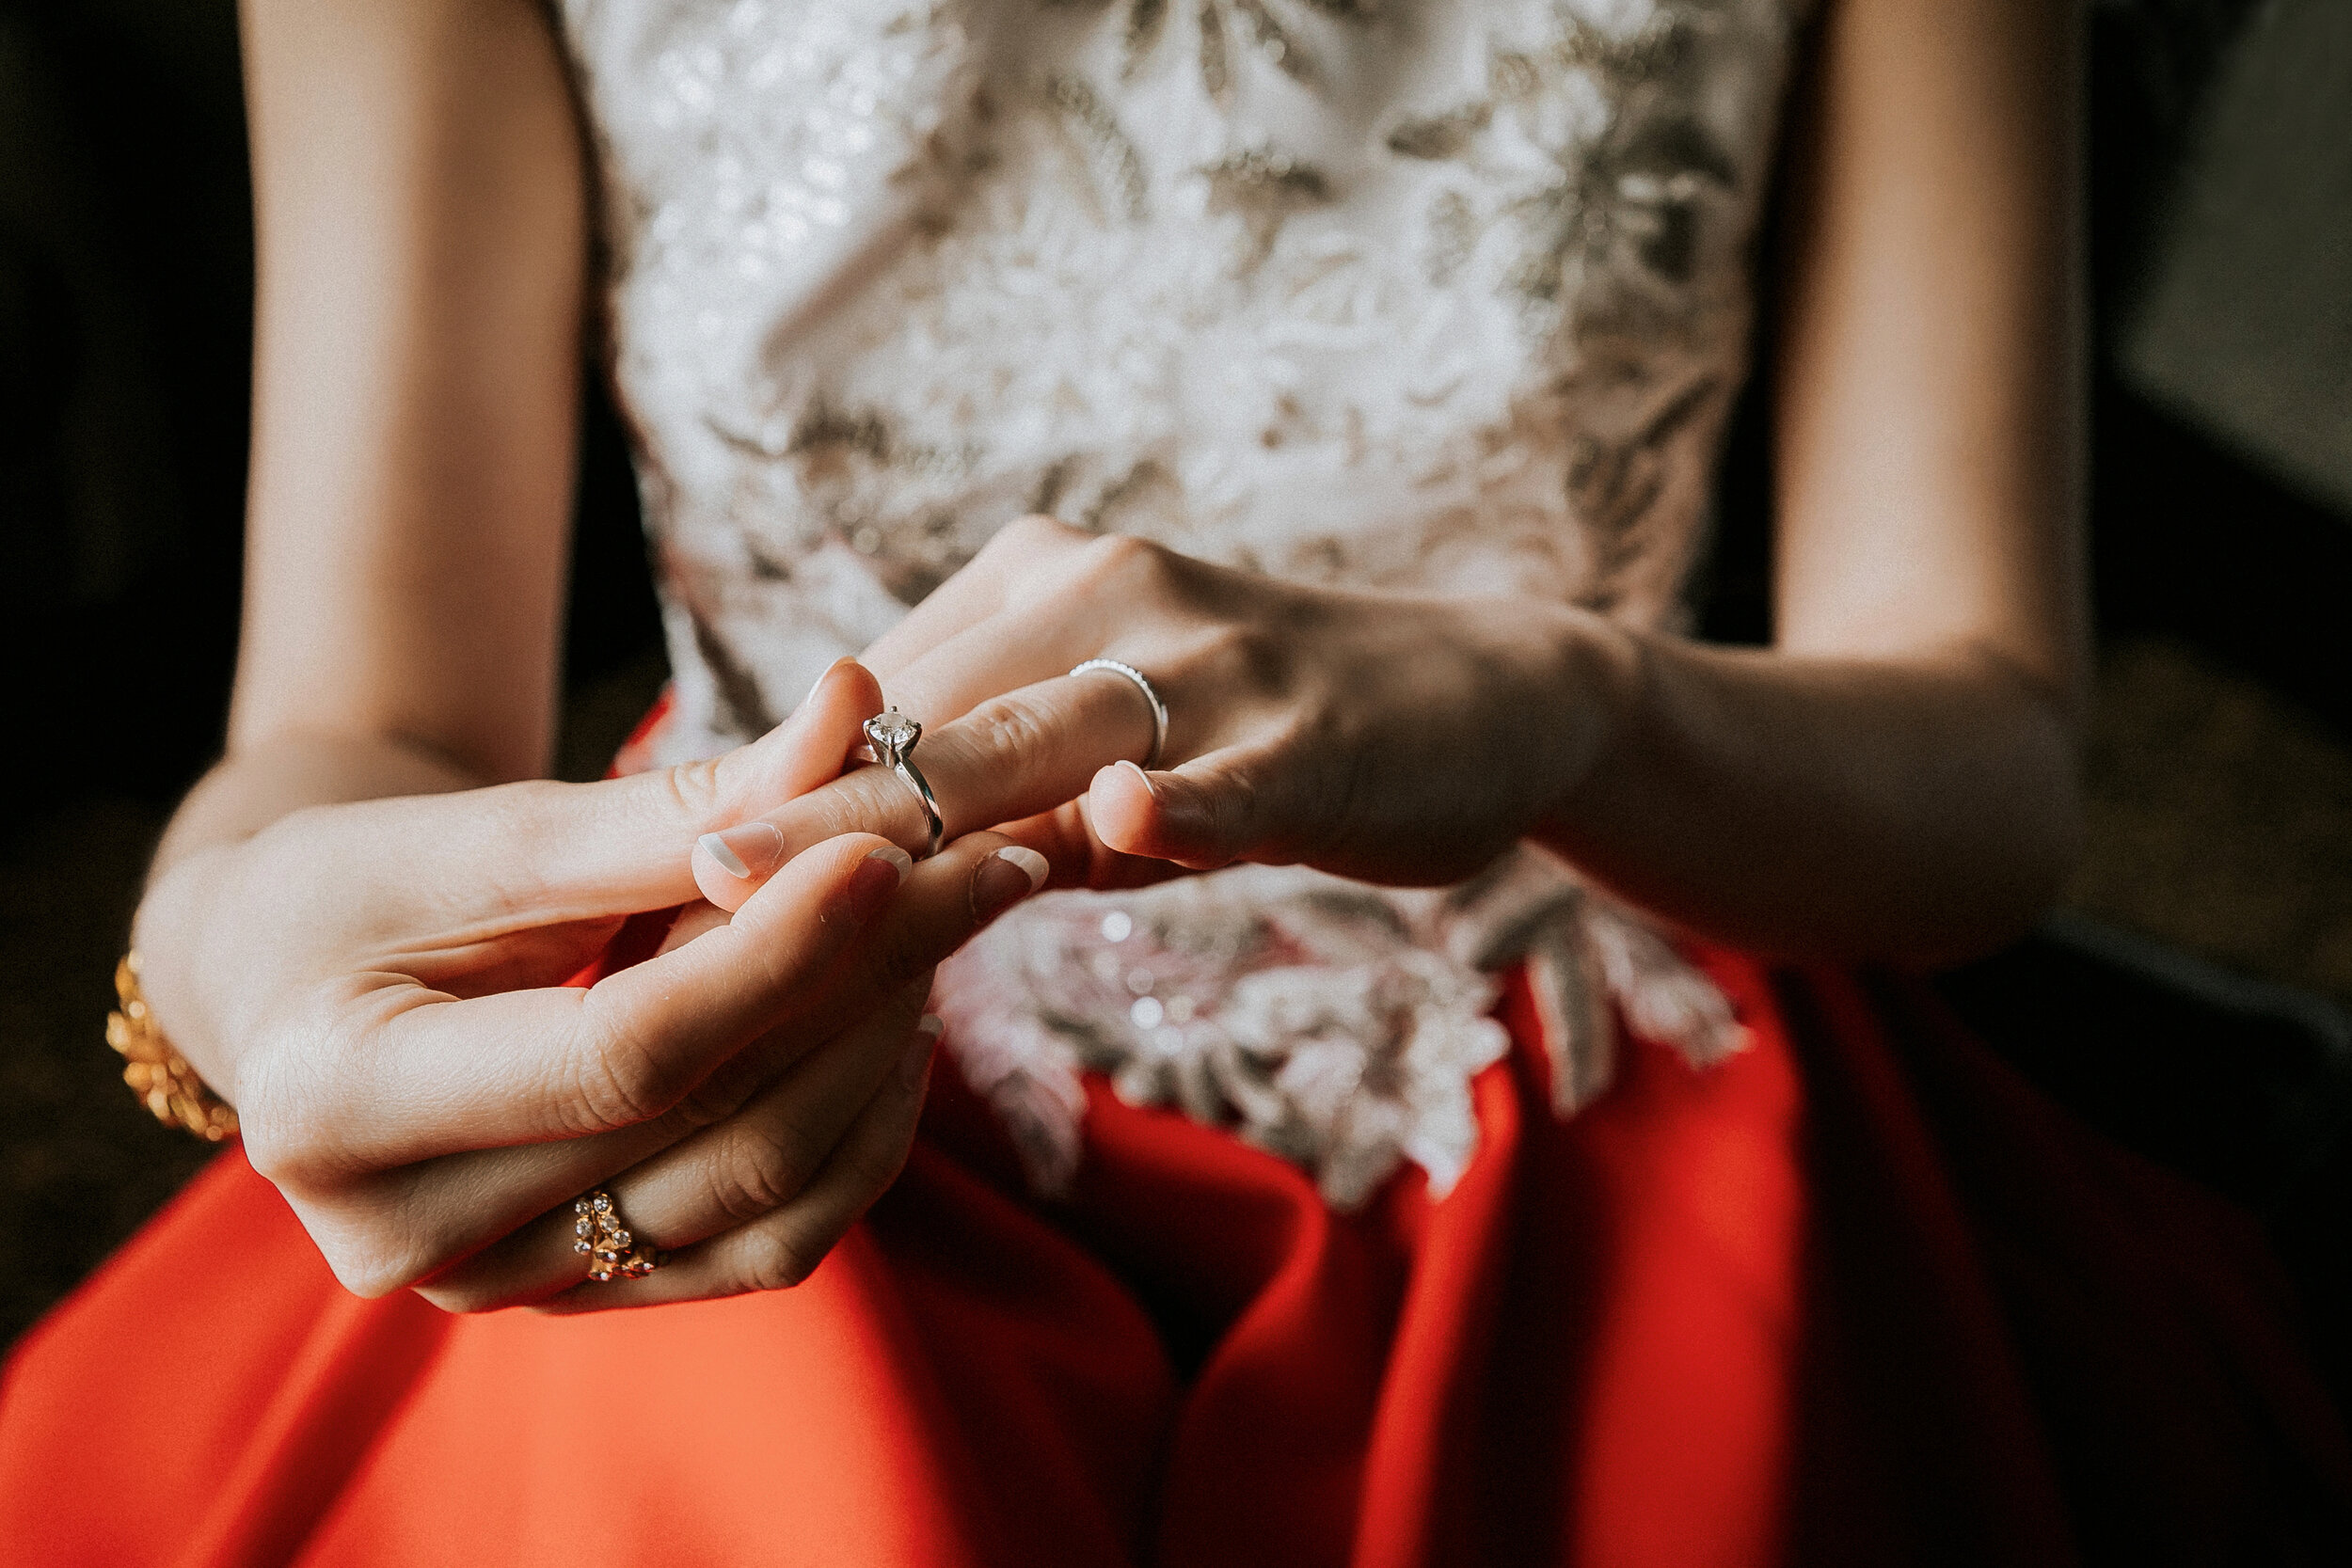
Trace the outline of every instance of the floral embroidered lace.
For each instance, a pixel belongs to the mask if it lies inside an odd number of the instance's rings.
[[[1719,431],[1743,369],[1750,249],[1797,0],[567,0],[561,7],[599,147],[615,378],[635,429],[677,682],[660,759],[712,753],[771,726],[832,658],[863,648],[1015,516],[1036,510],[1263,573],[1356,587],[1552,595],[1643,625],[1670,618],[1701,535]],[[1101,1069],[1130,1100],[1175,1105],[1307,1165],[1335,1204],[1358,1202],[1406,1159],[1446,1187],[1476,1147],[1468,1079],[1502,1052],[1492,967],[1525,958],[1551,1043],[1558,1108],[1571,1112],[1608,1081],[1616,1017],[1708,1062],[1738,1044],[1729,1006],[1644,923],[1527,848],[1465,889],[1399,895],[1294,869],[1241,868],[1131,895],[1050,895],[1019,909],[942,971],[940,997],[963,1069],[1004,1111],[1041,1184],[1066,1182],[1080,1154],[1078,1070]]]

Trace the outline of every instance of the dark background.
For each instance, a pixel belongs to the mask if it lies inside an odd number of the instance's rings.
[[[233,654],[246,436],[252,249],[231,0],[0,0],[0,640],[5,640],[7,766],[0,772],[0,1200],[18,1245],[0,1283],[0,1344],[31,1322],[184,1180],[207,1151],[154,1125],[124,1088],[102,1037],[110,983],[146,856],[173,801],[217,751]],[[1952,978],[1949,991],[2045,1087],[2124,1141],[2238,1197],[2263,1214],[2323,1323],[2352,1323],[2352,1041],[2337,1006],[2352,1001],[2351,519],[2330,487],[2127,372],[2136,312],[2161,273],[2225,70],[2286,8],[2341,0],[2117,0],[2093,6],[2091,228],[2098,325],[2093,520],[2102,676],[2090,751],[2091,845],[2060,914],[2038,941]],[[623,440],[609,406],[591,390],[567,645],[563,774],[591,778],[665,675]],[[1750,398],[1725,467],[1723,541],[1702,595],[1710,634],[1749,641],[1765,633],[1763,410]],[[2336,362],[2335,393],[2352,400],[2352,365]],[[2352,57],[2333,79],[2352,101]],[[2352,1358],[2328,1340],[2340,1380]]]

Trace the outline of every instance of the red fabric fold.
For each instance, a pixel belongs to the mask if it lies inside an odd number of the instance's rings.
[[[2288,1302],[2245,1217],[2100,1142],[2007,1073],[1915,987],[1854,974],[1779,971],[1720,953],[1703,957],[1756,1035],[1752,1048],[1709,1071],[1635,1041],[1609,1095],[1568,1123],[1551,1117],[1535,1011],[1516,985],[1502,1008],[1516,1050],[1474,1085],[1482,1150],[1443,1199],[1408,1170],[1356,1214],[1328,1212],[1302,1173],[1224,1134],[1090,1088],[1085,1163],[1066,1201],[1034,1200],[984,1106],[944,1070],[906,1175],[805,1286],[768,1296],[583,1318],[446,1317],[409,1295],[361,1303],[340,1291],[279,1196],[231,1150],[13,1352],[0,1401],[0,1529],[17,1560],[50,1564],[786,1563],[1410,1568],[1421,1564],[2328,1560],[2352,1520],[2352,1454],[2296,1349]]]

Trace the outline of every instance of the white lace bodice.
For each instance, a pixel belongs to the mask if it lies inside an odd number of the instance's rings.
[[[772,725],[833,657],[863,648],[1012,517],[1036,510],[1269,574],[1357,586],[1551,595],[1647,624],[1670,615],[1700,535],[1718,433],[1743,367],[1749,242],[1767,169],[1795,0],[564,0],[562,8],[600,148],[617,386],[635,430],[677,678],[663,755],[710,753]],[[1306,1163],[1346,1202],[1408,1157],[1442,1186],[1475,1145],[1466,1082],[1502,1049],[1484,965],[1531,952],[1561,1047],[1564,1108],[1605,1080],[1608,994],[1659,1017],[1701,1057],[1730,1048],[1737,1029],[1646,930],[1527,850],[1467,894],[1380,895],[1306,871],[1247,868],[1139,895],[1055,895],[1022,908],[942,973],[941,1003],[967,1071],[1006,1108],[1041,1176],[1066,1175],[1076,1149],[1076,1069],[1099,1066],[1130,1096],[1176,1102]]]

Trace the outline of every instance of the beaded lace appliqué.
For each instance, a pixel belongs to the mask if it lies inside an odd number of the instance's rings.
[[[1054,895],[992,928],[943,966],[936,1000],[965,1077],[999,1112],[1040,1190],[1063,1191],[1081,1160],[1082,1069],[1102,1070],[1129,1103],[1169,1106],[1306,1167],[1332,1206],[1356,1207],[1407,1160],[1424,1171],[1433,1196],[1449,1192],[1478,1147],[1470,1080],[1506,1053],[1509,1037],[1491,1016],[1501,964],[1525,959],[1541,1017],[1556,1112],[1568,1116],[1607,1087],[1615,1069],[1621,1015],[1634,1031],[1708,1067],[1742,1046],[1746,1034],[1720,991],[1634,915],[1567,879],[1541,852],[1523,848],[1463,888],[1421,895],[1384,893],[1299,868],[1246,867],[1131,893]]]

